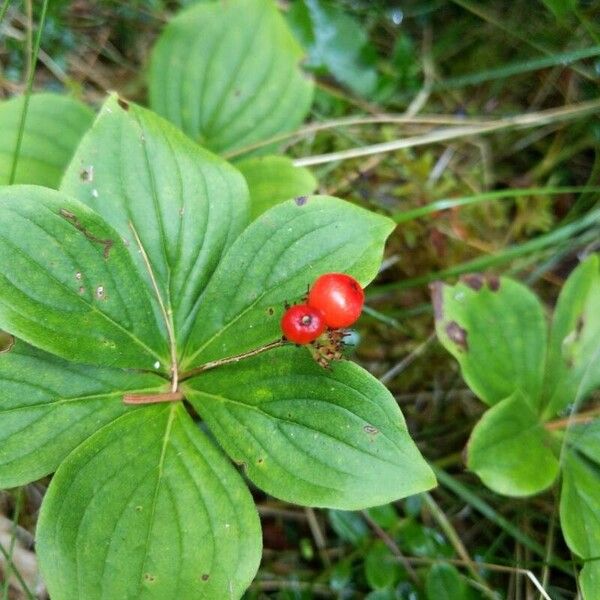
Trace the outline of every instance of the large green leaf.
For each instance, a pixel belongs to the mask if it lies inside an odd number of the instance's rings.
[[[157,369],[166,364],[168,355],[164,334],[155,313],[144,283],[136,273],[129,252],[117,233],[86,206],[49,189],[33,186],[7,186],[0,190],[0,327],[38,347],[67,359],[94,364],[149,369]]]
[[[151,112],[112,96],[106,102],[98,118],[78,149],[61,185],[61,190],[78,198],[104,217],[127,243],[130,252],[150,285],[147,267],[134,234],[135,229],[150,265],[167,311],[173,314],[174,328],[178,338],[183,335],[183,324],[200,292],[206,284],[226,248],[241,232],[248,220],[248,192],[242,176],[226,162],[197,146],[172,125]]]
[[[285,202],[266,212],[248,227],[227,253],[199,301],[199,311],[192,316],[194,323],[182,362],[184,369],[215,359],[233,355],[258,347],[281,336],[279,323],[286,301],[295,301],[305,294],[309,285],[321,274],[336,271],[349,272],[365,286],[376,274],[381,260],[384,242],[394,226],[390,220],[335,198],[316,196]]]
[[[13,487],[31,482],[54,471],[72,450],[101,427],[125,413],[126,407],[121,400],[124,393],[160,391],[168,382],[152,374],[142,374],[112,369],[75,365],[31,347],[17,339],[11,349],[0,355],[0,476],[0,488]]]
[[[335,362],[329,371],[315,364],[307,349],[287,346],[243,361],[206,372],[184,383],[186,396],[211,429],[219,442],[235,462],[244,465],[248,477],[259,487],[275,497],[298,504],[346,509],[354,509],[378,505],[426,490],[436,485],[434,475],[421,456],[410,436],[396,402],[384,386],[357,365],[345,361]]]
[[[600,255],[596,254],[588,258],[574,270],[567,280],[561,292],[554,315],[551,331],[545,382],[545,395],[547,399],[545,413],[549,418],[565,408],[568,404],[583,400],[590,392],[600,386]]]
[[[317,181],[309,170],[299,167],[295,167],[292,160],[283,156],[267,156],[246,159],[236,163],[236,166],[244,176],[249,187],[251,202],[251,218],[255,218],[273,206],[285,200],[297,197],[307,196],[313,193],[317,187]]]
[[[188,416],[180,403],[135,409],[104,428],[74,451],[58,470],[47,492],[38,524],[37,547],[41,565],[52,600],[125,600],[154,599],[159,600],[239,598],[255,574],[260,558],[261,541],[259,520],[251,496],[239,475]]]
[[[268,139],[277,134],[295,129],[308,113],[312,100],[313,84],[298,67],[303,52],[288,29],[273,0],[229,0],[225,3],[203,3],[184,10],[169,23],[160,37],[153,52],[150,68],[150,107],[170,120],[202,145],[218,152],[227,152]]]
[[[493,405],[510,396],[517,390],[521,391],[533,408],[537,408],[540,402],[546,349],[547,330],[542,307],[536,296],[520,283],[506,278],[485,278],[479,275],[469,275],[452,287],[438,282],[432,285],[436,330],[439,340],[450,353],[454,355],[460,364],[463,377],[471,389],[487,404]]]
[[[563,534],[571,550],[584,559],[596,558],[600,556],[600,469],[578,456],[576,452],[570,450],[566,452],[563,468],[563,480],[560,504],[560,517]]]
[[[82,136],[89,127],[93,119],[93,112],[81,102],[67,96],[49,93],[31,94],[28,108],[16,172],[15,183],[36,184],[54,188],[58,187],[60,179]],[[9,183],[18,136],[19,127],[25,99],[22,95],[0,103],[0,185]]]
[[[525,496],[540,492],[552,484],[559,472],[559,463],[552,450],[548,433],[531,407],[519,391],[487,411],[474,428],[468,446],[468,467],[477,473],[487,487],[499,493],[511,496]]]

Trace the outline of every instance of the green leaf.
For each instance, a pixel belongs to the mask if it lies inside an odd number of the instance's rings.
[[[113,369],[76,365],[40,351],[16,339],[11,349],[0,355],[0,482],[0,489],[26,484],[53,472],[70,452],[98,429],[122,415],[127,409],[122,400],[123,393],[158,392],[168,382],[154,375],[129,372]]]
[[[427,573],[426,584],[426,594],[427,600],[464,600],[468,597],[466,584],[458,571],[452,564],[434,564]]]
[[[93,111],[80,102],[67,96],[49,93],[31,94],[28,108],[14,183],[36,184],[54,188],[58,187],[60,179],[82,136],[89,127],[93,119]],[[21,96],[0,103],[0,186],[9,183],[17,143],[19,127],[25,98]]]
[[[322,0],[300,0],[293,3],[288,15],[288,19],[296,35],[310,55],[305,67],[320,71],[327,70],[340,82],[359,94],[369,96],[375,91],[378,81],[378,74],[376,68],[377,55],[363,26],[336,4]]]
[[[194,323],[182,361],[182,368],[187,369],[214,359],[230,356],[256,348],[281,336],[280,321],[285,302],[299,299],[318,275],[328,272],[348,272],[365,285],[376,275],[381,261],[384,242],[394,226],[390,220],[338,199],[316,195],[300,202],[292,200],[279,205],[263,214],[244,231],[225,256],[199,301],[199,311],[193,317]]]
[[[411,439],[398,405],[385,387],[356,364],[344,361],[334,363],[328,372],[313,361],[307,349],[287,346],[270,351],[249,359],[205,372],[183,384],[186,395],[225,450],[236,463],[244,465],[247,475],[257,486],[277,498],[302,505],[323,506],[348,510],[378,505],[429,489],[435,485],[435,478]]]
[[[596,559],[585,564],[580,574],[579,581],[583,595],[583,600],[600,600],[600,560]]]
[[[229,152],[266,140],[278,134],[294,130],[305,118],[312,102],[313,84],[298,68],[303,52],[288,29],[273,0],[230,0],[226,3],[208,3],[196,5],[179,13],[166,27],[154,49],[150,67],[150,105],[152,109],[169,119],[200,144],[220,153]]]
[[[453,286],[437,282],[432,285],[432,291],[437,335],[441,343],[459,362],[463,377],[471,389],[487,404],[493,405],[510,396],[516,391],[521,391],[532,407],[537,409],[540,403],[546,347],[547,329],[541,304],[535,295],[520,283],[506,278],[485,278],[480,275],[469,275]]]
[[[364,565],[366,579],[370,587],[374,589],[388,588],[394,585],[400,576],[400,566],[396,558],[392,554],[384,542],[380,540],[376,540],[366,555]]]
[[[361,514],[356,512],[331,509],[327,511],[329,523],[332,528],[342,541],[348,542],[354,546],[360,546],[370,538],[370,530]]]
[[[558,475],[559,463],[550,447],[550,435],[521,393],[517,392],[488,410],[474,428],[468,446],[468,465],[482,480],[487,487],[499,493],[510,496],[525,496],[537,493],[550,486]]]
[[[44,500],[37,531],[37,548],[43,573],[53,600],[114,600],[118,598],[144,598],[160,600],[187,598],[239,598],[252,579],[259,564],[261,549],[260,524],[251,496],[239,475],[189,417],[181,403],[134,409],[101,430],[73,452],[57,471]]]
[[[583,424],[574,424],[569,426],[565,433],[568,444],[574,447],[581,453],[594,462],[600,467],[600,418],[597,418],[590,422]]]
[[[584,559],[600,557],[600,512],[599,508],[600,488],[600,469],[594,467],[571,450],[565,452],[565,459],[563,467],[563,480],[560,504],[560,518],[563,534],[570,549]]]
[[[134,234],[135,229],[148,260],[167,311],[172,314],[177,339],[185,337],[184,322],[226,249],[246,225],[248,218],[248,193],[243,177],[227,163],[197,146],[172,125],[151,112],[112,96],[107,101],[94,125],[82,142],[63,180],[61,191],[76,197],[106,219],[126,242],[139,270],[152,288],[147,268]]]
[[[266,157],[250,158],[236,163],[236,167],[244,176],[249,187],[251,202],[251,218],[254,219],[270,208],[283,201],[297,197],[307,196],[313,193],[317,187],[317,181],[308,169],[294,166],[292,160],[283,156],[264,156]]]
[[[89,208],[54,191],[36,186],[8,186],[0,190],[0,327],[34,345],[66,359],[103,365],[148,369],[157,369],[156,362],[166,364],[167,352],[164,333],[159,325],[144,283],[136,273],[128,251],[117,233]]]
[[[557,304],[551,330],[545,381],[545,394],[548,398],[544,413],[548,417],[552,417],[571,403],[580,402],[592,391],[600,386],[600,297],[600,255],[596,254],[589,257],[572,272],[561,291]]]

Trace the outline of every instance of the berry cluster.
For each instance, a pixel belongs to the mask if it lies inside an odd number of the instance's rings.
[[[286,311],[281,321],[281,327],[286,339],[297,344],[309,344],[318,339],[327,329],[336,330],[351,326],[360,316],[364,302],[364,293],[359,283],[349,275],[338,273],[331,273],[320,276],[314,283],[305,302],[289,307]]]

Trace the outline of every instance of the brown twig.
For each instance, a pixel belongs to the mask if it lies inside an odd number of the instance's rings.
[[[599,407],[583,413],[575,414],[565,418],[545,423],[545,429],[552,431],[566,428],[574,424],[588,423],[600,415],[600,407]]]
[[[200,373],[225,365],[238,362],[244,359],[252,357],[272,349],[286,345],[288,343],[283,339],[279,339],[263,346],[237,355],[208,362],[200,366],[180,374],[179,380],[183,381]]]
[[[183,393],[178,391],[173,392],[167,392],[155,394],[127,394],[123,396],[123,403],[133,405],[152,404],[156,403],[180,401],[184,399]]]
[[[387,546],[395,557],[400,561],[410,578],[417,584],[419,584],[419,578],[415,571],[396,543],[385,530],[383,530],[375,520],[369,515],[367,511],[364,510],[360,512],[376,534]]]

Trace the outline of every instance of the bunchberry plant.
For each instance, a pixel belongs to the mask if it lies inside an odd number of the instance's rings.
[[[521,284],[508,278],[467,276],[454,286],[437,283],[432,288],[437,333],[441,343],[458,359],[464,379],[476,395],[490,407],[473,430],[467,449],[467,465],[493,491],[510,496],[528,496],[543,491],[561,477],[560,514],[563,535],[570,549],[584,561],[579,581],[586,600],[597,600],[600,589],[600,421],[597,408],[579,414],[583,403],[600,385],[600,254],[588,256],[572,273],[561,291],[549,331],[542,305],[535,295]]]
[[[37,552],[52,600],[238,598],[252,580],[262,555],[259,519],[244,477],[271,496],[303,505],[355,509],[381,504],[431,488],[436,481],[410,437],[399,408],[386,388],[359,366],[341,359],[322,369],[306,347],[281,341],[280,323],[286,299],[301,297],[310,283],[326,272],[350,273],[363,287],[377,274],[385,239],[393,229],[392,221],[335,198],[315,196],[279,203],[250,223],[251,204],[245,180],[233,166],[200,147],[172,125],[151,112],[112,95],[79,146],[57,191],[35,186],[0,187],[0,327],[14,338],[0,358],[0,488],[22,485],[56,471],[42,504],[37,533]]]

